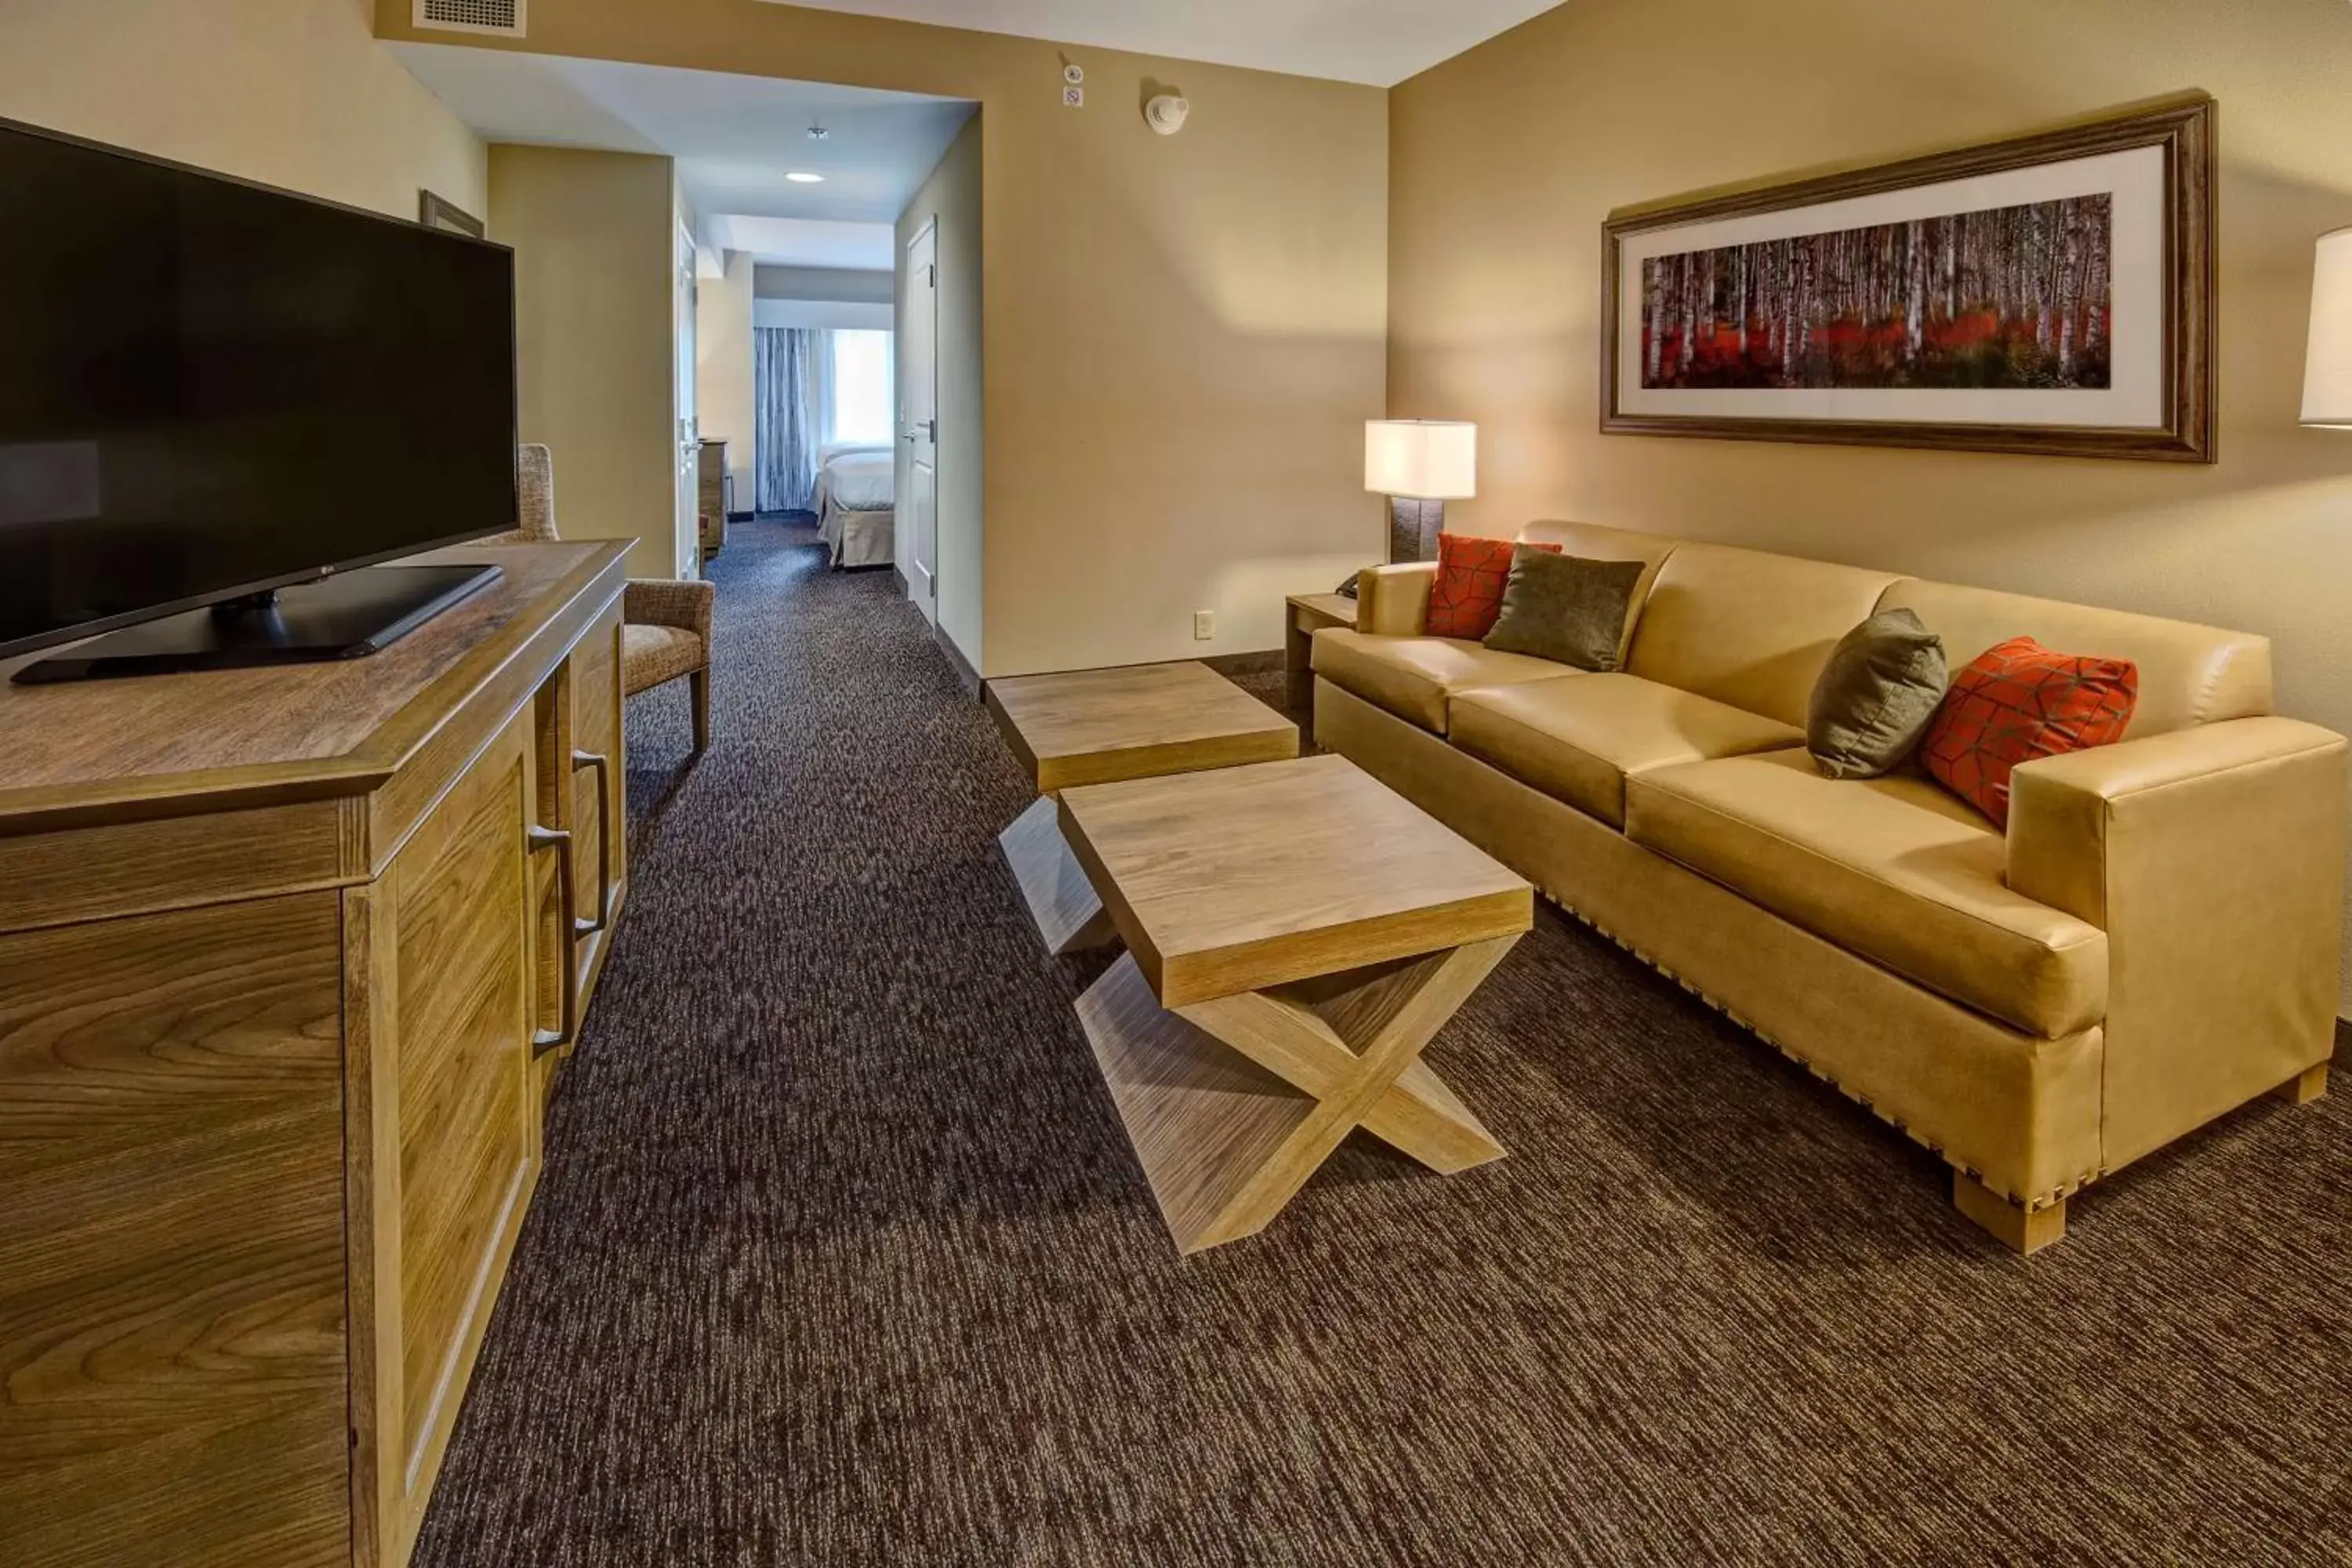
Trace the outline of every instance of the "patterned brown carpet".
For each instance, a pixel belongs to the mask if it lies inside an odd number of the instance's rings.
[[[965,699],[886,574],[826,574],[805,532],[741,525],[720,560],[716,748],[688,771],[683,689],[639,700],[629,723],[635,881],[618,950],[548,1130],[549,1163],[417,1553],[424,1565],[2320,1563],[2352,1553],[2352,1105],[2259,1106],[2078,1199],[2074,1238],[2028,1266],[2002,1253],[1948,1209],[1939,1165],[1607,944],[1549,913],[1433,1047],[1432,1058],[1513,1155],[1452,1180],[1352,1142],[1262,1237],[1180,1263],[1160,1227],[1070,1007],[1100,964],[1044,956],[992,841],[1029,796],[982,712]]]

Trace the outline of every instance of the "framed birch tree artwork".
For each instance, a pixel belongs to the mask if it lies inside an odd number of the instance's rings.
[[[2201,462],[2214,460],[2214,100],[2198,93],[2007,142],[1612,215],[1604,226],[1601,420],[1603,432],[1917,447]]]

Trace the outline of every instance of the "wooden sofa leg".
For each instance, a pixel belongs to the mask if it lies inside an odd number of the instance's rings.
[[[709,745],[710,697],[709,670],[706,668],[692,672],[689,676],[692,712],[693,736],[693,749],[697,755],[706,751]]]
[[[1966,1173],[1955,1170],[1953,1194],[1955,1205],[1962,1214],[2013,1250],[2028,1256],[2063,1239],[2065,1229],[2065,1203],[2062,1200],[2044,1208],[2031,1211],[1994,1193]]]
[[[2327,1090],[2328,1064],[2323,1063],[2305,1070],[2271,1092],[2277,1097],[2297,1105],[2309,1103],[2325,1096]]]

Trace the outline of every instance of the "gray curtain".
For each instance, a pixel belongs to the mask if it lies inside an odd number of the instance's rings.
[[[823,333],[817,330],[761,328],[755,331],[755,365],[757,507],[761,511],[806,511],[814,509],[818,450],[825,437],[824,384],[830,361]]]

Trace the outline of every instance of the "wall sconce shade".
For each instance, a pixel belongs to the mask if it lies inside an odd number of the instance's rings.
[[[1413,421],[1369,421],[1366,429],[1366,490],[1388,496],[1442,500],[1474,498],[1475,494],[1475,425],[1463,422]]]
[[[2316,246],[2301,422],[2306,426],[2352,427],[2352,227],[2321,236]]]

